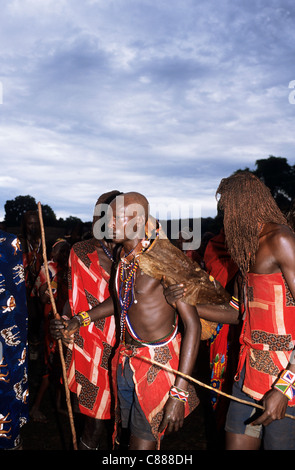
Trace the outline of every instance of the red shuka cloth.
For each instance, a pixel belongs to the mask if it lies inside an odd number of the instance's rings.
[[[121,343],[117,349],[112,363],[113,367],[113,372],[114,390],[117,391],[116,378],[116,372],[119,364],[124,364],[125,357],[128,357],[130,366],[134,373],[133,377],[136,393],[141,407],[145,415],[151,426],[152,432],[157,441],[159,438],[158,429],[163,417],[163,409],[169,396],[169,390],[174,383],[176,378],[175,374],[157,366],[144,359],[145,357],[160,363],[171,369],[178,370],[180,349],[181,345],[181,336],[179,332],[176,337],[165,346],[151,347],[147,346],[137,347]],[[194,386],[189,383],[189,398],[185,405],[185,417],[199,404],[199,402]]]
[[[111,405],[110,366],[110,359],[115,341],[115,320],[113,315],[102,320],[92,323],[87,327],[81,327],[75,335],[75,340],[67,355],[67,370],[70,390],[77,395],[80,411],[86,415],[98,419],[110,419],[112,414]],[[108,286],[109,276],[100,265],[97,251],[92,239],[75,244],[71,250],[69,262],[70,273],[69,286],[69,300],[73,316],[84,310],[88,310],[101,303],[109,297],[109,291]]]
[[[260,400],[271,387],[273,383],[287,366],[294,347],[295,335],[295,302],[281,273],[267,274],[261,274],[247,273],[247,297],[246,312],[240,339],[241,344],[240,357],[236,379],[237,380],[242,369],[245,364],[245,378],[242,390],[256,400]],[[295,406],[295,398],[289,402],[289,406]]]
[[[231,258],[226,248],[224,231],[222,229],[219,234],[209,240],[204,255],[205,270],[211,275],[225,288],[234,277],[238,270],[237,266]],[[210,353],[211,375],[211,386],[221,391],[224,380],[225,372],[227,365],[228,339],[229,324],[220,324],[217,329],[217,334],[210,338]],[[212,396],[212,406],[215,407],[217,403],[217,397]]]
[[[205,268],[207,272],[215,278],[225,288],[228,284],[234,277],[238,270],[237,266],[231,258],[226,248],[224,231],[222,229],[219,234],[209,240],[204,255]]]

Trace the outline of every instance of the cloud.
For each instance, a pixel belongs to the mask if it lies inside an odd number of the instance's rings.
[[[69,1],[13,0],[2,6],[0,36],[2,62],[0,79],[3,90],[3,102],[0,106],[0,145],[2,169],[1,203],[20,194],[29,194],[53,208],[57,215],[76,215],[85,220],[91,220],[93,206],[99,194],[110,189],[139,190],[153,201],[184,208],[200,205],[203,216],[216,214],[215,190],[221,178],[240,168],[254,168],[256,160],[273,155],[286,157],[290,164],[294,164],[293,143],[295,107],[288,102],[288,83],[295,78],[293,60],[295,6],[291,0],[266,0],[243,2],[178,0],[155,2],[151,0]]]

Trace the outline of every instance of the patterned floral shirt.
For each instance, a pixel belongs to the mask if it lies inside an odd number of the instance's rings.
[[[17,447],[20,442],[19,432],[21,426],[28,421],[28,388],[27,365],[27,314],[25,280],[21,246],[19,240],[13,235],[0,230],[0,449],[7,449]]]

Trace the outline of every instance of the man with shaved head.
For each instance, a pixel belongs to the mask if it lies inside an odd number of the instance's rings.
[[[157,432],[161,434],[167,428],[167,432],[179,429],[182,425],[185,411],[185,402],[172,396],[175,388],[180,395],[185,397],[192,409],[197,402],[192,389],[188,397],[188,382],[181,377],[171,380],[165,371],[156,369],[139,357],[144,356],[161,359],[161,355],[170,354],[175,368],[186,374],[191,374],[197,356],[200,337],[200,322],[195,307],[181,302],[177,306],[178,312],[184,325],[184,332],[182,339],[177,329],[177,318],[175,310],[166,302],[161,281],[146,275],[140,267],[140,255],[153,244],[148,241],[145,232],[149,219],[149,205],[147,199],[141,194],[132,192],[126,194],[111,205],[113,212],[109,227],[114,241],[123,245],[120,262],[117,273],[117,289],[121,311],[121,344],[117,354],[119,364],[118,371],[118,392],[123,426],[126,426],[131,411],[131,449],[148,449],[155,448]],[[133,385],[130,389],[130,382],[135,384],[137,392],[135,402],[131,403],[133,392]],[[163,404],[160,413],[155,412],[161,401]],[[180,358],[178,352],[181,343],[181,353]],[[148,377],[153,369],[153,378]]]
[[[163,288],[163,282],[165,278],[165,264],[169,262],[170,254],[173,250],[173,268],[191,270],[193,276],[202,275],[194,272],[196,268],[191,261],[168,241],[155,220],[149,214],[149,203],[141,193],[131,192],[117,197],[111,203],[108,218],[108,237],[121,247],[116,274],[116,298],[118,302],[120,327],[120,343],[113,361],[116,384],[115,390],[119,403],[122,428],[127,428],[130,422],[130,450],[149,450],[156,449],[164,432],[178,431],[181,427],[185,416],[197,406],[198,402],[194,387],[181,375],[175,375],[166,371],[165,367],[161,368],[155,366],[150,362],[154,360],[186,375],[191,375],[197,357],[201,335],[201,324],[194,302],[188,302],[189,294],[186,299],[177,301],[175,308],[166,301]],[[116,312],[115,302],[110,298],[101,304],[86,312],[81,312],[66,325],[64,334],[69,336],[80,326],[110,316]],[[203,279],[203,289],[215,296],[215,291],[207,279]],[[181,320],[183,333],[179,332],[178,325]],[[203,290],[200,286],[198,295]]]
[[[122,246],[117,272],[117,296],[120,312],[120,343],[114,363],[114,368],[118,370],[118,394],[123,428],[127,428],[130,417],[131,427],[130,450],[156,449],[159,436],[165,431],[177,430],[182,426],[184,417],[198,402],[194,389],[186,380],[179,376],[175,377],[141,359],[143,355],[154,358],[187,374],[191,374],[198,352],[201,328],[196,308],[181,301],[176,305],[184,326],[184,332],[182,339],[177,327],[178,316],[173,308],[166,302],[161,282],[145,274],[139,267],[138,259],[141,253],[149,247],[153,241],[148,239],[145,234],[149,213],[149,205],[147,199],[141,194],[132,192],[116,198],[110,205],[111,211],[108,228],[113,241]],[[108,300],[86,312],[82,312],[67,323],[66,334],[71,334],[85,323],[96,321],[114,314],[116,306],[111,297]],[[143,401],[140,392],[147,392]],[[138,392],[133,403],[134,389]]]

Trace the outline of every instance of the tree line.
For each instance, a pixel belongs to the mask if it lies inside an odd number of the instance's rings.
[[[270,189],[271,193],[280,209],[286,216],[290,210],[293,202],[295,202],[295,165],[290,165],[286,158],[270,155],[269,158],[256,160],[254,170],[247,167],[243,169],[239,169],[234,172],[234,174],[243,171],[250,171],[265,183],[265,185]],[[209,231],[216,233],[219,231],[222,225],[222,221],[218,214],[214,219],[210,218],[202,219],[202,233]]]
[[[261,159],[256,161],[254,171],[248,168],[238,169],[235,173],[246,170],[250,171],[262,180],[269,188],[273,196],[283,213],[287,214],[290,208],[292,202],[295,198],[295,165],[290,165],[285,157],[276,157],[271,155],[266,159]],[[5,212],[4,224],[8,227],[19,227],[24,213],[30,210],[37,210],[37,203],[34,197],[29,195],[23,196],[21,195],[12,200],[7,200],[4,206]],[[70,216],[65,219],[61,218],[57,219],[53,209],[49,205],[45,204],[42,208],[43,219],[46,226],[69,229],[82,222],[78,217]],[[219,224],[218,215],[215,219],[211,218],[202,218],[202,231],[215,231]]]
[[[23,215],[28,211],[35,211],[39,208],[35,199],[35,198],[29,195],[24,196],[20,195],[11,200],[7,200],[4,206],[5,213],[4,222],[7,227],[20,227],[22,220]],[[42,214],[44,225],[52,227],[67,228],[75,227],[74,226],[79,223],[84,223],[78,217],[72,216],[67,217],[66,219],[60,218],[57,219],[56,215],[53,210],[48,204],[42,205]]]

